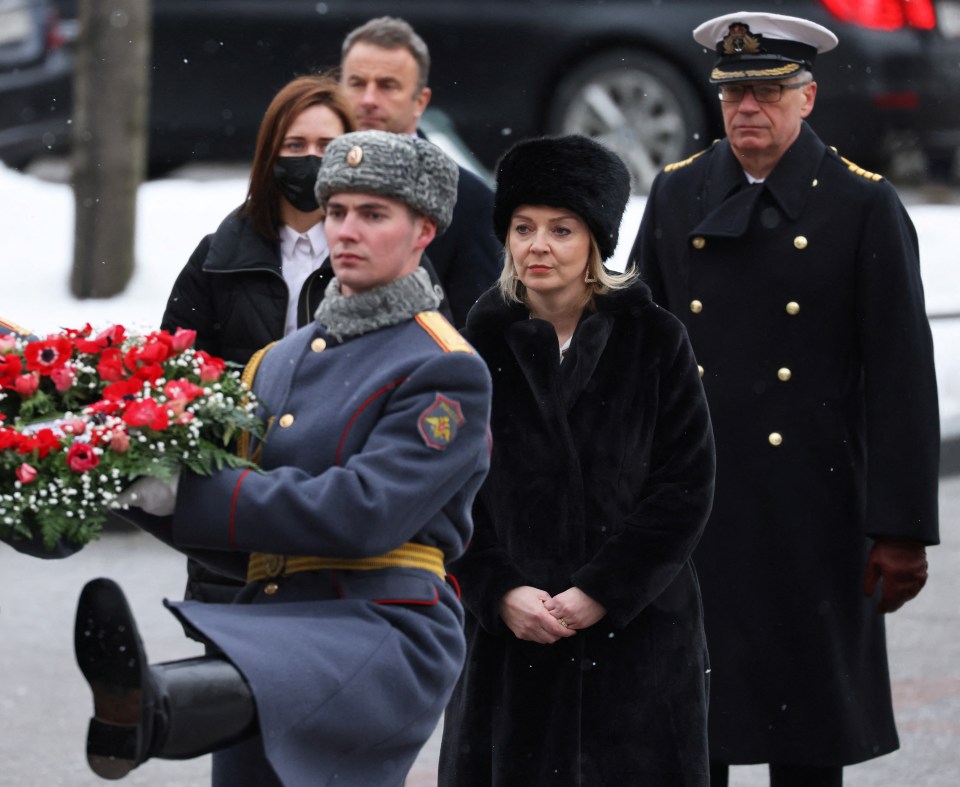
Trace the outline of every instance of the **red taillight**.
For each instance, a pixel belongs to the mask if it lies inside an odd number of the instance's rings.
[[[46,39],[48,51],[56,50],[65,45],[65,39],[62,29],[59,15],[56,10],[51,9],[48,15],[46,33]]]
[[[872,29],[893,30],[908,27],[923,29],[933,29],[936,25],[936,15],[933,0],[821,0],[824,6],[840,21]]]

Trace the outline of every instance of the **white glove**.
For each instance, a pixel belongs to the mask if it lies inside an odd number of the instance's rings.
[[[178,469],[172,479],[168,481],[149,476],[140,477],[118,495],[114,503],[115,508],[126,506],[139,508],[145,512],[157,516],[169,516],[174,513],[180,473]]]

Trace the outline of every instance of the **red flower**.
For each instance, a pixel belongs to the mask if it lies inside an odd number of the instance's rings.
[[[172,338],[171,345],[174,350],[179,353],[190,347],[194,344],[196,337],[196,331],[190,329],[178,328]]]
[[[159,432],[167,428],[169,424],[169,420],[166,410],[150,397],[141,401],[134,401],[127,407],[122,419],[128,426],[137,427],[148,427]]]
[[[79,352],[91,354],[97,354],[108,348],[120,347],[125,339],[125,328],[121,325],[115,325],[102,331],[98,336],[91,340],[82,338],[76,339],[76,346]],[[88,323],[81,335],[88,336],[91,331]]]
[[[27,361],[27,370],[38,371],[42,374],[49,374],[54,369],[62,367],[71,357],[73,350],[73,345],[68,338],[61,336],[50,336],[46,340],[29,342],[24,349],[24,355]]]
[[[5,428],[0,428],[0,451],[4,451],[10,449],[18,449],[22,439],[21,433],[16,430]]]
[[[18,449],[19,453],[24,454],[36,453],[40,459],[46,458],[50,452],[62,448],[58,437],[52,430],[48,429],[42,429],[32,435],[22,435]]]
[[[13,354],[0,356],[0,387],[12,387],[16,378],[22,371],[22,361],[19,355]]]
[[[50,372],[50,377],[54,384],[57,391],[64,392],[70,389],[76,381],[76,374],[72,365],[68,363],[61,367],[54,369]]]
[[[123,377],[124,373],[121,350],[115,347],[111,347],[104,350],[100,356],[96,369],[98,374],[102,380],[109,381],[115,381],[119,380]]]
[[[117,453],[124,453],[129,449],[130,443],[129,434],[124,430],[118,428],[111,433],[109,440],[109,446],[111,450]]]
[[[165,395],[171,400],[182,400],[186,402],[190,402],[203,394],[203,388],[192,383],[188,380],[183,378],[178,380],[172,380],[166,383],[164,390]]]
[[[37,475],[37,470],[27,463],[23,463],[16,469],[16,476],[19,481],[24,484],[27,484],[33,481]]]
[[[86,413],[94,415],[99,414],[110,415],[115,413],[122,408],[121,402],[114,400],[108,400],[104,399],[90,405],[85,408]]]
[[[141,391],[143,387],[142,381],[135,379],[127,379],[114,382],[104,388],[102,393],[103,399],[108,401],[117,402],[128,397],[132,397]]]
[[[30,372],[30,373],[19,375],[14,381],[14,389],[24,398],[28,398],[34,394],[39,386],[40,376],[37,372]]]
[[[73,471],[79,473],[86,472],[96,467],[99,463],[99,459],[93,447],[87,443],[75,442],[70,447],[67,452],[66,461],[68,467]]]
[[[75,436],[82,435],[86,430],[87,425],[85,421],[78,418],[70,420],[63,424],[62,431],[66,434]]]
[[[200,377],[203,382],[214,382],[218,381],[225,371],[226,365],[224,360],[220,358],[212,356],[203,351],[198,351],[197,358],[200,364]]]

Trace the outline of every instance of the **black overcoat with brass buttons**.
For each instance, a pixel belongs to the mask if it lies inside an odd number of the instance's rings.
[[[686,324],[701,373],[715,429],[718,466],[715,505],[695,559],[701,579],[712,668],[709,733],[712,759],[728,763],[776,762],[816,765],[849,764],[897,749],[885,647],[884,619],[860,589],[871,537],[886,536],[936,543],[939,423],[931,334],[925,312],[915,230],[893,187],[828,149],[805,123],[799,137],[764,183],[750,186],[727,140],[662,172],[654,183],[632,256],[658,302]]]

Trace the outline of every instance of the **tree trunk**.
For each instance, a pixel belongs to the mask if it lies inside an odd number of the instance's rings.
[[[122,292],[133,274],[134,262],[137,190],[144,177],[146,164],[151,35],[151,0],[78,0],[79,35],[77,44],[73,107],[73,186],[75,201],[75,238],[71,290],[77,298],[107,298]]]

